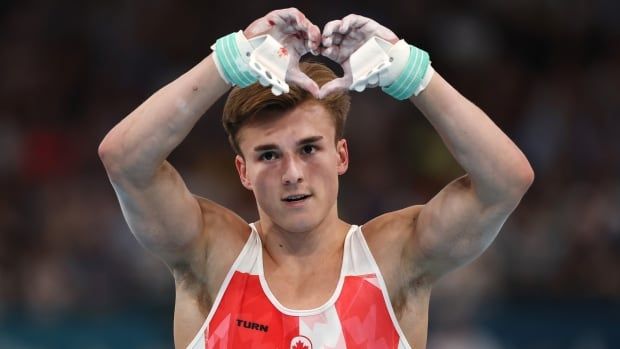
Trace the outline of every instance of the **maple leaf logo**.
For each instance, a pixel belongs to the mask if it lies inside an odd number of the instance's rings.
[[[312,343],[311,341],[308,337],[301,335],[293,338],[290,343],[291,343],[291,349],[312,349]]]
[[[299,340],[290,348],[293,349],[311,349],[303,343],[301,342],[303,341]]]

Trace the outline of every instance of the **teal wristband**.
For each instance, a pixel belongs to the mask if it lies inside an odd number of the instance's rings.
[[[232,33],[218,39],[215,44],[215,54],[221,69],[224,75],[226,80],[233,84],[242,87],[250,86],[258,80],[251,72],[247,64],[241,55],[237,44],[236,37],[237,33]]]
[[[425,76],[430,65],[430,61],[429,54],[425,51],[418,48],[410,44],[410,54],[406,65],[401,74],[397,77],[393,83],[388,86],[382,87],[382,90],[391,96],[398,100],[404,100],[409,98],[417,91]]]

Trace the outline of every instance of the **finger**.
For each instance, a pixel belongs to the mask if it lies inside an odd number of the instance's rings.
[[[246,38],[250,39],[261,34],[270,30],[272,26],[270,21],[267,20],[267,16],[266,16],[252,22],[243,32]]]
[[[346,34],[348,32],[350,24],[352,20],[351,15],[344,17],[343,19],[340,26],[338,28],[338,32],[342,34]]]
[[[341,21],[342,20],[334,20],[329,22],[324,26],[322,34],[324,41],[326,37],[327,38],[331,37],[335,30],[340,27]],[[324,42],[323,44],[325,46],[326,46]]]
[[[273,16],[279,17],[282,21],[291,23],[290,22],[294,20],[304,18],[305,16],[297,8],[291,7],[292,8],[281,9],[270,12]]]
[[[339,32],[342,34],[346,34],[351,30],[360,28],[367,24],[371,19],[359,15],[351,14],[343,18],[340,28]]]
[[[332,38],[332,40],[331,44],[336,46],[341,44],[344,37],[343,35],[338,33],[334,33],[331,38]]]
[[[332,36],[328,36],[330,37],[323,37],[322,40],[322,46],[325,47],[330,47],[332,44],[333,39]]]
[[[303,21],[305,18],[301,12],[293,7],[288,9],[276,10],[269,13],[264,19],[269,27],[270,33],[276,40],[282,40],[287,35],[291,35],[291,34],[299,36],[297,33],[299,32],[301,27],[299,23]]]
[[[284,9],[282,10],[275,10],[269,13],[264,17],[266,18],[270,26],[276,26],[283,27],[288,26],[288,22],[287,21],[292,15],[290,14],[291,10],[292,9]]]
[[[292,34],[298,31],[306,31],[306,28],[311,24],[300,11],[294,8],[285,9],[272,11],[263,17],[253,22],[243,33],[249,38],[269,32],[278,38],[282,38],[278,33],[288,34]]]
[[[290,41],[290,43],[297,54],[297,59],[305,54],[309,51],[309,48],[304,40],[294,39]],[[291,56],[291,61],[295,58]]]
[[[293,23],[297,29],[301,31],[305,31],[308,26],[312,24],[311,23],[306,17],[303,13],[295,8],[293,8],[292,14],[294,18]]]
[[[295,8],[276,11],[274,14],[278,16],[277,23],[281,23],[281,31],[285,34],[292,35],[301,40],[305,40],[304,44],[306,48],[302,54],[308,51],[317,51],[319,44],[320,46],[321,37],[319,28],[306,18],[305,15]]]
[[[309,40],[306,42],[306,46],[308,47],[310,53],[316,56],[320,54],[319,44],[313,42]]]
[[[322,86],[319,91],[318,96],[319,99],[323,99],[331,94],[336,92],[348,90],[349,83],[349,79],[345,76],[345,77],[338,78],[331,81]]]
[[[344,74],[343,77],[345,77],[349,79],[350,84],[353,82],[352,73],[350,61],[346,61],[341,65],[343,69]]]
[[[323,38],[323,46],[326,47],[336,46],[340,45],[343,39],[343,35],[338,33],[333,33],[331,36]]]
[[[244,31],[244,35],[249,39],[260,35],[267,34],[271,34],[276,40],[280,40],[284,37],[287,24],[278,14],[278,11],[272,11],[263,17],[255,21],[247,27]]]
[[[307,45],[309,49],[314,53],[312,54],[317,54],[321,41],[321,34],[320,30],[317,26],[312,24],[308,29],[308,36]]]
[[[296,85],[302,88],[312,94],[315,98],[319,98],[319,91],[320,91],[319,87],[314,80],[313,80],[304,73],[297,69],[298,70],[289,70],[290,77],[286,80],[292,84]]]
[[[329,46],[331,47],[324,48],[320,54],[336,62],[340,63],[338,60],[340,52],[340,47],[338,46]]]
[[[341,29],[346,31],[347,35],[356,40],[364,40],[371,36],[378,36],[392,43],[396,43],[399,39],[391,30],[371,19],[360,15],[349,15],[342,19],[344,28]]]
[[[319,29],[316,25],[312,24],[309,20],[305,19],[304,22],[304,27],[293,36],[297,37],[301,37],[306,47],[306,51],[312,51],[316,54],[320,45],[321,41],[321,34]]]
[[[302,16],[295,16],[295,17],[292,23],[291,23],[297,31],[306,32],[308,28],[311,25],[310,21],[301,15]]]
[[[295,8],[288,8],[290,9],[278,10],[274,11],[274,15],[278,16],[277,23],[282,23],[288,30],[299,31],[306,31],[308,26],[311,25],[310,21],[301,12]]]

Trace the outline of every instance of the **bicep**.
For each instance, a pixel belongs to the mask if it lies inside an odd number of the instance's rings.
[[[109,176],[121,206],[122,212],[132,232],[141,244],[164,259],[167,263],[172,264],[179,262],[191,252],[190,248],[200,240],[203,229],[203,219],[199,202],[189,191],[179,174],[169,162],[165,161],[149,181],[136,183],[126,178]]]
[[[519,201],[508,198],[491,202],[484,202],[476,192],[468,176],[466,175],[453,181],[444,188],[421,209],[416,223],[414,235],[414,262],[422,268],[421,273],[432,278],[437,278],[451,270],[468,263],[480,255],[493,241],[504,223]]]

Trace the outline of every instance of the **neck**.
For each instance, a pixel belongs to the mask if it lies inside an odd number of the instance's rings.
[[[266,251],[276,264],[289,263],[306,263],[310,260],[314,259],[318,259],[335,254],[341,254],[345,237],[350,225],[339,218],[334,208],[319,225],[308,231],[300,232],[293,232],[287,231],[276,224],[270,219],[261,217],[256,226]]]

